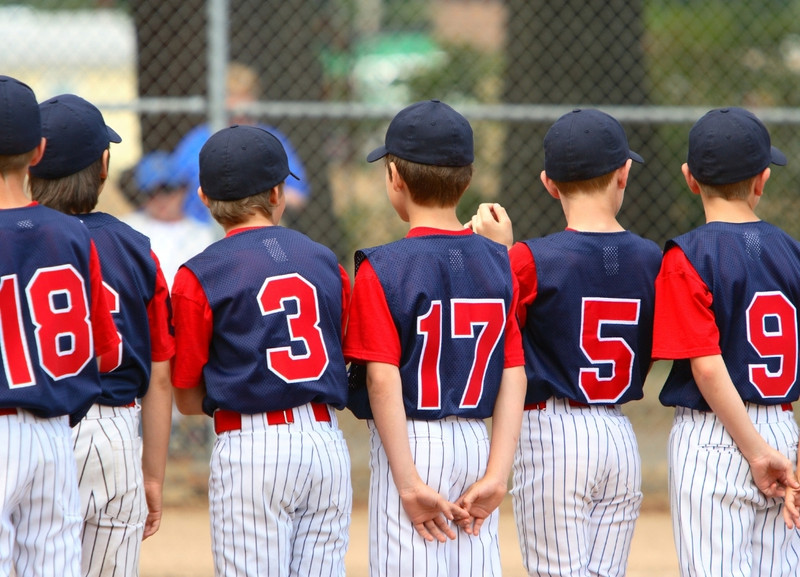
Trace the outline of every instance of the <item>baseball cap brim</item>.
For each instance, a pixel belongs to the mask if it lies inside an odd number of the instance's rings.
[[[643,163],[645,162],[643,158],[637,153],[631,150],[629,150],[629,155],[631,159],[639,163]]]
[[[382,145],[371,152],[367,155],[366,160],[371,163],[384,157],[388,154],[388,152],[385,145]]]
[[[771,146],[771,160],[772,164],[777,164],[775,165],[783,166],[787,164],[787,158],[783,152],[774,146]]]
[[[106,130],[107,128],[109,142],[114,143],[121,143],[122,141],[121,137],[119,135],[115,130],[110,127],[106,125]]]

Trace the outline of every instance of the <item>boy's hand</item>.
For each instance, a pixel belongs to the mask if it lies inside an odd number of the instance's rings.
[[[400,493],[400,497],[403,507],[418,533],[427,541],[437,540],[443,544],[448,539],[456,539],[456,532],[449,526],[448,521],[465,518],[469,516],[465,510],[455,504],[448,501],[428,485],[422,484],[412,489]]]
[[[510,248],[513,243],[513,233],[512,224],[504,208],[499,203],[482,203],[479,206],[476,214],[472,217],[471,221],[465,224],[465,228],[471,228],[474,232],[504,245]]]
[[[757,487],[769,498],[780,498],[785,496],[787,487],[796,490],[800,490],[800,484],[794,474],[792,463],[789,459],[776,450],[770,447],[768,452],[750,461],[751,472]]]
[[[787,529],[800,529],[800,492],[790,486],[787,486],[785,492],[785,501],[782,513]]]
[[[477,537],[483,523],[501,503],[507,492],[507,484],[499,483],[488,480],[484,477],[471,485],[463,495],[457,500],[457,504],[469,513],[469,518],[458,521],[458,525],[467,533]]]

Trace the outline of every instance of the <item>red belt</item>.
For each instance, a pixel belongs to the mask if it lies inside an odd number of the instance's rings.
[[[793,407],[791,403],[782,403],[781,406],[782,410],[787,411],[792,411],[793,409]]]
[[[18,412],[16,408],[0,408],[0,416],[14,415],[18,414]]]
[[[242,423],[241,414],[237,412],[219,409],[214,412],[214,422],[215,432],[218,434],[225,432],[241,429]],[[276,425],[289,424],[294,422],[293,409],[266,412],[267,421],[268,425]],[[317,422],[331,422],[331,417],[327,405],[322,403],[310,403]]]
[[[542,402],[527,404],[524,406],[524,410],[546,410],[547,401],[540,401]],[[589,407],[593,405],[591,405],[574,400],[568,398],[568,405],[572,407]],[[600,404],[599,406],[614,406],[612,405],[608,405]]]

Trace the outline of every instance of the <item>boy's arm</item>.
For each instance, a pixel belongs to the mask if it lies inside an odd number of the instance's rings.
[[[418,474],[411,452],[408,436],[407,424],[402,397],[402,385],[398,367],[387,363],[367,362],[367,387],[375,424],[388,459],[393,478],[405,510],[419,534],[428,541],[446,542],[447,538],[455,539],[456,534],[446,521],[468,516],[466,511],[448,501],[426,484]]]
[[[693,376],[701,393],[749,463],[754,480],[759,489],[768,497],[784,497],[786,485],[796,489],[800,489],[800,485],[794,475],[791,461],[767,443],[754,427],[738,392],[733,384],[721,355],[713,355],[693,358],[690,360]]]
[[[476,213],[469,222],[465,226],[472,229],[476,233],[496,242],[503,244],[510,249],[513,244],[513,232],[512,223],[505,209],[499,203],[481,203]]]
[[[213,315],[204,292],[194,274],[187,267],[181,267],[176,275],[173,286],[172,298],[176,348],[172,373],[173,392],[176,405],[180,412],[186,415],[203,414],[203,400],[207,394],[203,376],[203,369],[207,362],[213,327]]]
[[[508,480],[521,428],[523,409],[527,385],[527,381],[523,365],[504,369],[499,392],[496,400],[492,418],[492,432],[489,458],[486,471],[483,477],[467,489],[457,503],[469,513],[470,517],[460,525],[469,534],[478,535],[483,522],[501,503],[507,492]]]
[[[143,538],[145,539],[154,534],[159,529],[162,512],[162,497],[172,418],[172,397],[170,377],[170,360],[152,362],[150,383],[147,394],[141,399],[142,413],[142,471],[148,511]]]

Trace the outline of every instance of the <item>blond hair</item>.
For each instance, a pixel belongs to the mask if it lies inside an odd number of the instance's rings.
[[[234,200],[220,200],[208,198],[208,207],[212,216],[218,223],[224,227],[234,227],[246,221],[248,217],[255,216],[259,211],[271,219],[273,211],[280,205],[270,203],[270,196],[271,190],[263,192],[240,199]],[[283,195],[283,183],[278,185]]]

